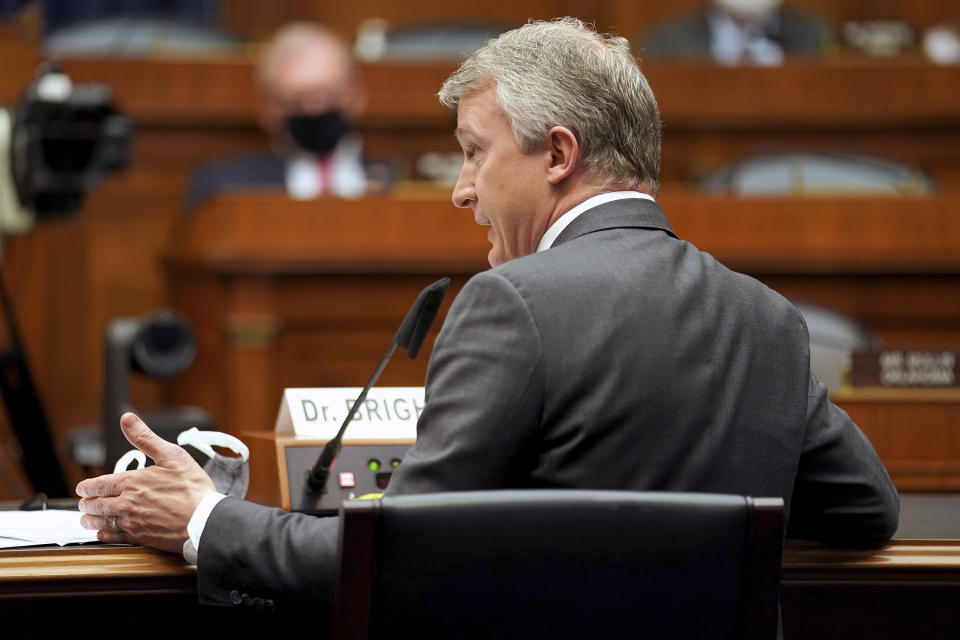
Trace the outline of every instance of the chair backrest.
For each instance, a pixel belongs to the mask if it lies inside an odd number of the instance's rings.
[[[381,500],[345,502],[341,512],[340,547],[333,637],[502,638],[775,638],[784,513],[782,499],[687,493],[563,490],[506,490],[386,497]]]

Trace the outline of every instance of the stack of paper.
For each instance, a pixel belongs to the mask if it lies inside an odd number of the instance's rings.
[[[50,544],[63,545],[67,544],[93,542],[97,541],[96,531],[84,529],[80,524],[81,512],[72,510],[44,510],[40,511],[0,511],[0,548],[6,548]]]

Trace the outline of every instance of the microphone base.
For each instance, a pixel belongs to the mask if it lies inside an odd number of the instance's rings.
[[[333,515],[339,512],[341,504],[344,500],[356,499],[366,495],[381,493],[385,490],[396,463],[403,457],[410,444],[345,444],[331,469],[324,488],[320,491],[314,491],[308,486],[307,476],[322,449],[322,445],[314,446],[294,446],[285,448],[286,466],[291,511],[317,515]]]
[[[316,478],[312,470],[308,470],[305,475],[305,493],[316,494],[321,494],[326,493],[326,485],[329,478],[329,471],[322,476],[322,480]]]

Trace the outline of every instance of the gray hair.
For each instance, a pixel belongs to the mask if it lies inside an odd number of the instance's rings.
[[[630,50],[629,42],[624,38],[598,33],[577,18],[561,18],[548,22],[532,22],[489,41],[473,54],[445,81],[438,94],[441,103],[455,111],[464,95],[490,87],[495,87],[499,107],[510,121],[513,133],[522,151],[529,154],[542,146],[551,127],[560,126],[570,129],[579,142],[585,170],[605,187],[615,185],[631,188],[643,187],[657,195],[660,160],[661,122],[655,97]]]

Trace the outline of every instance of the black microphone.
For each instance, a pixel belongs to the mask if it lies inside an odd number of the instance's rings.
[[[326,443],[317,461],[311,470],[307,472],[307,492],[324,492],[330,469],[341,449],[341,444],[344,433],[358,407],[364,402],[369,391],[377,380],[398,346],[406,350],[410,359],[414,359],[417,355],[424,339],[438,312],[450,283],[450,279],[445,277],[427,286],[421,291],[408,313],[399,327],[391,344],[375,371],[352,406],[335,437]]]

